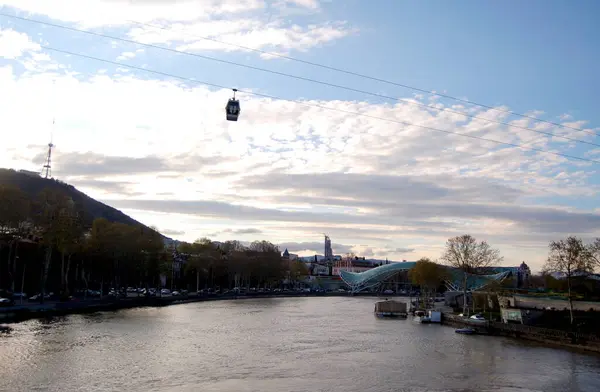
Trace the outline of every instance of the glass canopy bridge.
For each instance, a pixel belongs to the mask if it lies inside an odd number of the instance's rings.
[[[401,272],[411,270],[416,264],[416,262],[399,262],[382,265],[359,273],[350,272],[344,270],[340,271],[340,277],[350,288],[351,292],[355,293],[377,286]],[[482,275],[467,274],[467,292],[479,290],[493,282],[500,282],[513,274],[518,269],[514,267],[491,267],[486,270],[495,273]],[[448,290],[455,291],[462,291],[464,275],[461,271],[450,267],[443,267],[448,269],[450,277],[445,283]]]

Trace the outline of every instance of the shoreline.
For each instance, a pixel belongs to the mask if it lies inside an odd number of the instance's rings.
[[[354,294],[334,292],[326,293],[302,293],[261,294],[241,295],[207,295],[203,296],[191,295],[186,296],[150,297],[112,298],[61,302],[47,302],[43,304],[26,302],[8,307],[0,308],[0,324],[7,324],[16,323],[33,319],[38,319],[75,314],[82,314],[106,311],[114,311],[124,309],[147,307],[158,307],[189,303],[228,300],[237,300],[267,298],[323,297],[347,297],[351,296],[380,298],[391,297],[403,297],[398,295],[394,296],[388,295],[384,297],[379,296],[375,293],[358,293]]]
[[[231,300],[279,298],[314,297],[371,297],[375,299],[405,297],[400,295],[394,295],[380,296],[375,293],[358,293],[354,294],[334,292],[328,293],[294,293],[235,295],[201,296],[191,295],[184,297],[138,297],[117,299],[113,298],[39,304],[29,303],[4,308],[0,308],[0,326],[4,325],[10,328],[10,324],[22,322],[33,319],[41,319],[79,314],[84,314],[115,311],[125,309],[148,307],[159,307],[190,303]],[[517,340],[524,340],[541,344],[550,347],[572,349],[589,353],[600,354],[600,342],[595,341],[590,344],[586,344],[585,339],[579,344],[576,340],[577,334],[571,334],[565,331],[551,330],[552,336],[545,336],[550,331],[542,328],[519,325],[490,322],[483,324],[472,323],[453,314],[443,313],[441,325],[448,327],[474,327],[484,331],[483,335],[508,337]]]
[[[582,352],[600,354],[600,341],[596,340],[589,341],[589,336],[560,330],[552,330],[544,328],[524,325],[520,324],[506,324],[498,322],[475,323],[452,314],[443,313],[441,325],[451,327],[471,327],[479,331],[479,334],[495,337],[496,336],[512,338],[516,341],[522,340],[539,343],[547,347],[573,349]]]

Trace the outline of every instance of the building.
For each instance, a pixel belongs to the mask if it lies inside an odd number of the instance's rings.
[[[333,252],[331,245],[331,241],[329,236],[325,235],[324,246],[324,256],[326,260],[333,260],[334,257]]]
[[[332,273],[337,276],[340,275],[341,271],[358,272],[363,272],[368,270],[385,264],[389,264],[389,261],[386,259],[385,261],[374,259],[367,259],[364,257],[360,257],[356,256],[351,259],[345,258],[341,258],[335,262]]]
[[[298,260],[298,256],[297,254],[289,253],[288,249],[286,248],[283,253],[282,256],[283,259],[291,261],[295,261]]]
[[[282,255],[283,259],[297,260],[306,264],[309,271],[309,276],[317,276],[322,277],[326,276],[339,279],[341,271],[363,272],[379,266],[391,263],[389,260],[371,259],[355,256],[351,259],[333,253],[332,244],[330,237],[324,234],[324,255],[303,256],[301,257],[295,254],[290,254],[286,248]]]
[[[523,261],[516,272],[516,287],[519,288],[527,288],[531,285],[530,284],[531,271],[527,264]]]

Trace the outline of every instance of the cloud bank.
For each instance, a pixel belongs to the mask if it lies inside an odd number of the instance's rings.
[[[150,225],[162,228],[165,234],[190,241],[206,235],[214,239],[270,240],[293,252],[308,254],[322,251],[322,233],[332,236],[335,254],[354,252],[363,256],[397,259],[439,256],[447,237],[469,233],[500,248],[509,265],[525,260],[536,267],[546,258],[548,241],[573,234],[591,238],[600,235],[597,165],[433,131],[374,118],[390,119],[466,134],[578,155],[598,156],[598,150],[520,129],[402,102],[393,104],[362,101],[308,99],[294,102],[241,95],[242,114],[238,123],[225,122],[223,106],[231,93],[129,70],[109,70],[86,60],[85,68],[74,59],[45,52],[31,35],[14,26],[0,29],[0,129],[11,130],[0,155],[0,166],[37,170],[42,163],[51,130],[55,141],[53,172],[56,177]],[[212,35],[223,41],[284,53],[306,50],[356,33],[342,21],[295,26],[284,21],[284,15],[308,16],[323,12],[319,2],[310,0],[264,2],[259,0],[186,2],[176,8],[166,2],[78,2],[65,7],[38,1],[0,1],[7,9],[91,29],[120,29],[121,34],[143,42],[167,45],[190,51],[240,51],[244,50],[193,37]],[[410,100],[561,135],[569,135],[574,131],[527,119],[516,119],[507,113],[413,95]],[[586,127],[585,120],[555,114],[552,121],[575,127]],[[122,52],[113,48],[125,63],[150,54],[141,51]],[[592,127],[575,137],[594,142]],[[372,117],[356,116],[325,108],[361,113]],[[274,15],[270,20],[257,16],[266,10]],[[144,24],[161,25],[161,30]]]

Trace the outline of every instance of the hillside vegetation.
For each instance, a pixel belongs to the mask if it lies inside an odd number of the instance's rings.
[[[82,209],[85,226],[91,227],[93,221],[98,218],[103,218],[111,222],[119,223],[136,226],[146,226],[120,211],[96,200],[79,191],[73,186],[58,180],[32,176],[27,174],[21,173],[11,169],[0,169],[0,185],[12,185],[22,190],[29,198],[34,199],[45,189],[48,189],[62,193],[69,197]]]
[[[240,287],[277,287],[285,280],[294,281],[305,272],[304,265],[283,260],[278,247],[267,241],[256,241],[245,247],[238,241],[214,242],[205,238],[192,243],[166,241],[158,231],[143,225],[117,210],[93,199],[69,185],[55,180],[46,180],[36,175],[3,169],[0,173],[0,297],[11,297],[15,292],[40,293],[32,298],[42,301],[53,296],[68,301],[74,292],[85,297],[90,290],[108,293],[108,288],[116,288],[114,295],[122,288],[129,287],[146,288],[146,294],[153,288],[161,287],[182,288],[200,290],[201,286],[214,289]]]

